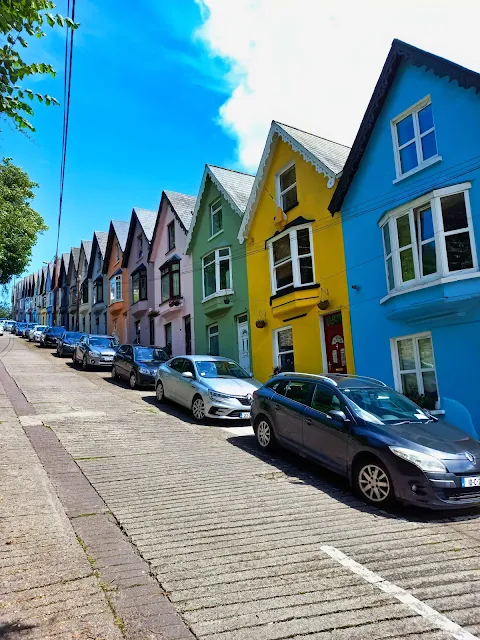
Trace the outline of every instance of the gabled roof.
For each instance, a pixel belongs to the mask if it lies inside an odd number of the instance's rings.
[[[69,268],[70,270],[70,264],[72,264],[75,271],[76,273],[78,270],[80,252],[80,248],[74,247],[72,247],[70,253]]]
[[[160,221],[161,213],[164,201],[167,200],[173,212],[175,217],[186,234],[188,231],[192,222],[193,212],[195,207],[196,197],[183,194],[171,191],[163,191],[161,197],[153,234],[149,249],[148,260],[150,260]]]
[[[253,219],[252,214],[256,207],[260,198],[276,145],[280,139],[289,145],[293,150],[301,155],[305,161],[313,165],[317,172],[328,178],[327,187],[332,188],[342,171],[350,150],[348,146],[340,144],[282,123],[272,121],[270,129],[254,183],[239,232],[238,237],[240,244],[244,241]]]
[[[339,182],[328,207],[332,215],[340,210],[349,188],[358,169],[379,115],[395,79],[398,70],[401,63],[407,63],[420,68],[425,67],[440,78],[447,77],[458,82],[459,86],[466,89],[474,88],[476,93],[480,93],[480,74],[441,57],[415,47],[399,40],[394,39],[386,60],[361,123]]]
[[[82,240],[81,243],[81,248],[83,247],[84,252],[87,263],[88,265],[90,262],[92,248],[92,244],[93,244],[92,240]]]
[[[89,260],[88,267],[87,278],[92,278],[96,255],[99,249],[103,260],[105,256],[105,251],[107,244],[109,234],[106,232],[94,232],[92,243],[91,254],[91,259]]]
[[[132,245],[137,222],[141,228],[148,242],[149,246],[145,248],[145,253],[148,257],[150,244],[153,236],[157,217],[157,212],[138,208],[133,208],[130,223],[127,240],[124,252],[123,254],[122,267],[127,267],[130,253]]]
[[[196,202],[192,220],[186,242],[185,251],[187,254],[190,245],[200,206],[207,179],[209,177],[219,191],[239,216],[243,217],[248,200],[255,180],[255,176],[237,171],[206,164],[205,167],[199,191]]]
[[[116,237],[122,251],[124,251],[128,234],[129,226],[129,222],[116,220],[112,220],[110,223],[104,257],[103,273],[107,273],[111,254],[112,254],[114,237]]]

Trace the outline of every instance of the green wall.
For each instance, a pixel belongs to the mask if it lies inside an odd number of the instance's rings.
[[[193,271],[195,353],[201,355],[208,353],[207,327],[212,324],[218,324],[219,336],[219,355],[238,360],[237,316],[248,313],[248,289],[245,250],[245,244],[239,244],[237,237],[242,218],[234,211],[226,200],[222,197],[223,232],[210,241],[210,205],[221,195],[214,183],[207,177],[192,238],[190,249],[192,255]],[[202,303],[203,294],[202,275],[202,258],[212,250],[230,246],[231,254],[232,282],[234,293],[230,298],[229,305],[224,304],[224,296]]]

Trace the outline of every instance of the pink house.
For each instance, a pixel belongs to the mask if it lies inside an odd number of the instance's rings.
[[[192,219],[196,197],[163,190],[152,240],[150,245],[149,264],[153,263],[155,308],[154,327],[155,345],[168,347],[172,355],[194,354],[193,308],[193,278],[191,256],[185,255],[184,251],[187,235]]]

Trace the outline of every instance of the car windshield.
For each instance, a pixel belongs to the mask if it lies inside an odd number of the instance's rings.
[[[135,347],[135,359],[140,362],[166,362],[169,358],[164,350],[160,348],[150,347]]]
[[[342,393],[351,401],[351,405],[354,411],[362,418],[368,421],[380,424],[396,424],[400,422],[413,422],[422,423],[429,420],[431,417],[406,397],[392,389],[387,387],[380,388],[364,388],[342,389]]]
[[[41,325],[37,325],[35,328],[36,331],[41,331],[47,328],[47,326]]]
[[[94,336],[90,338],[89,342],[91,346],[111,348],[115,348],[118,344],[118,343],[115,339],[107,337],[102,337]]]
[[[61,335],[65,332],[65,328],[63,327],[53,327],[52,329],[51,327],[50,334],[53,335]]]
[[[66,332],[63,337],[65,339],[78,340],[83,334],[80,332]]]
[[[233,361],[212,360],[210,361],[196,361],[195,363],[200,377],[205,378],[251,378],[252,376],[243,369],[240,365]]]

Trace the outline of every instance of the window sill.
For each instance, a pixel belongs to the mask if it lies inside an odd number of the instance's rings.
[[[279,291],[270,297],[270,304],[275,300],[279,298],[290,294],[294,292],[320,288],[320,283],[313,283],[309,284],[297,286],[293,286],[293,285]]]
[[[165,256],[166,256],[170,253],[176,249],[176,247],[174,246],[172,247],[170,247],[165,254]]]
[[[221,234],[223,233],[224,229],[221,229],[221,230],[217,232],[211,236],[209,237],[207,241],[209,242],[217,237]]]
[[[206,302],[213,299],[221,297],[234,295],[234,290],[232,289],[227,289],[220,291],[203,298],[202,303]]]
[[[451,275],[438,278],[424,283],[420,283],[400,290],[393,290],[387,295],[380,300],[380,304],[383,304],[393,298],[407,293],[432,287],[437,285],[466,280],[474,278],[479,278],[480,276],[478,269],[474,271],[469,270],[469,271],[460,275]]]
[[[401,181],[436,163],[442,161],[442,156],[437,155],[430,158],[422,164],[399,176],[394,180],[393,179],[393,184],[396,184]]]

